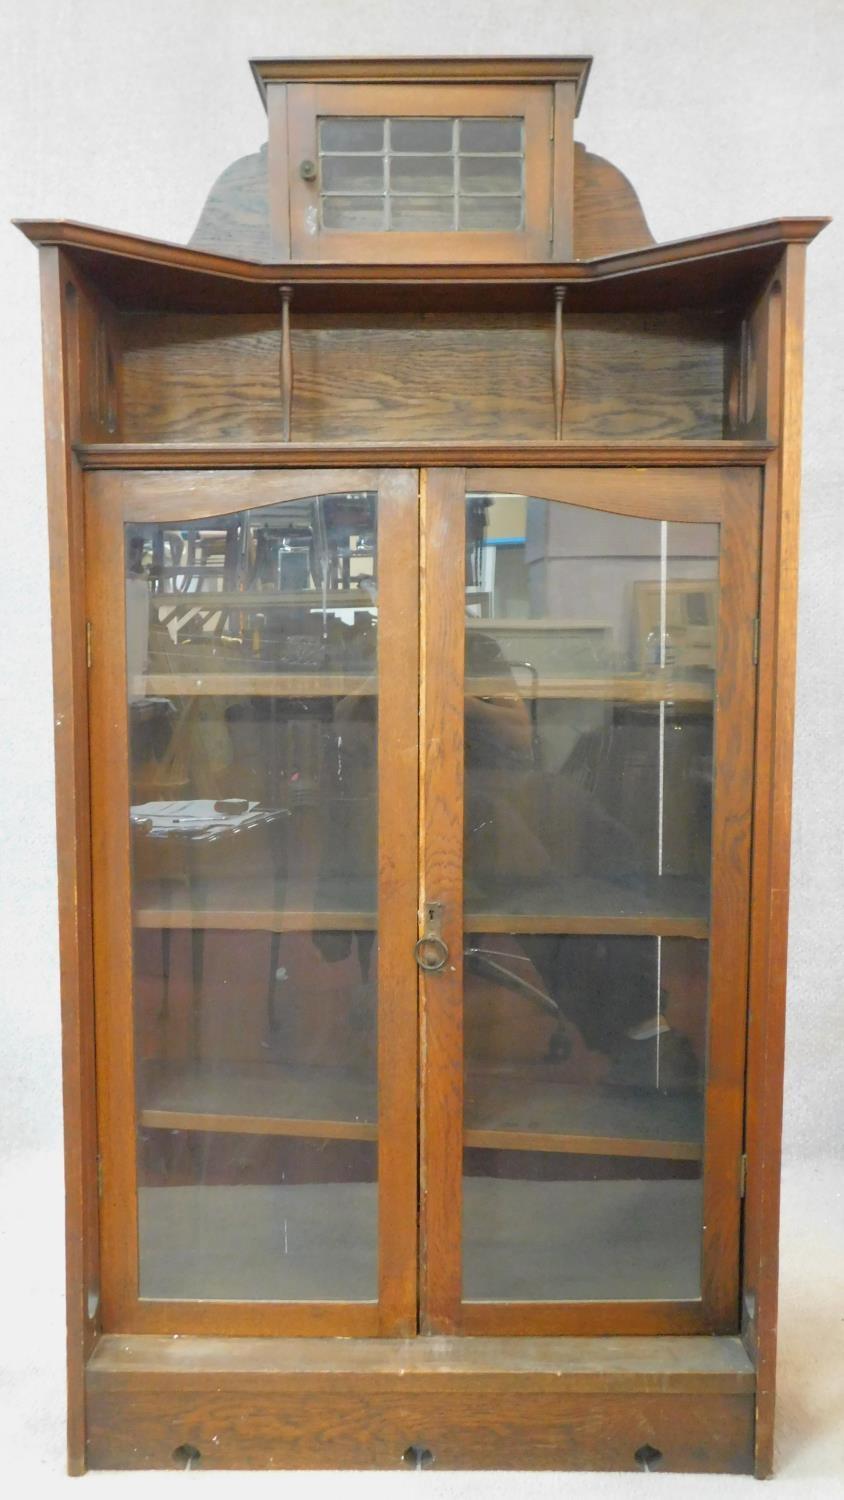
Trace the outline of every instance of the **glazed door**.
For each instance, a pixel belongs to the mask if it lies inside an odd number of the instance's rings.
[[[102,1298],[105,1327],[129,1331],[365,1335],[411,1333],[417,1327],[417,970],[414,958],[417,900],[418,478],[416,472],[347,471],[105,474],[90,475],[87,494],[98,1093],[102,1172]]]
[[[422,918],[422,1330],[476,1334],[636,1334],[726,1331],[737,1327],[745,1016],[759,518],[759,478],[745,470],[513,470],[431,472],[423,479]]]
[[[736,1327],[759,501],[757,476],[741,470],[450,470],[382,471],[103,473],[88,476],[88,524],[97,1038],[104,1325],[125,1331],[358,1335],[708,1332]]]

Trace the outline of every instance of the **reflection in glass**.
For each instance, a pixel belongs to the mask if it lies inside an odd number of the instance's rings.
[[[390,145],[393,153],[450,153],[453,145],[454,121],[449,118],[392,118],[390,122]]]
[[[385,201],[384,197],[347,196],[338,194],[323,197],[323,224],[326,229],[376,231],[386,228],[385,211]]]
[[[393,193],[451,194],[453,190],[453,165],[448,157],[424,156],[407,156],[392,160],[390,167],[390,188]]]
[[[466,158],[461,161],[460,178],[460,188],[462,193],[507,194],[519,194],[521,187],[522,162],[520,157],[487,157],[479,156]]]
[[[322,171],[323,186],[327,192],[381,194],[384,189],[384,163],[382,157],[357,155],[325,156]]]
[[[142,1297],[294,1300],[373,1300],[376,1294],[376,939],[377,712],[376,496],[362,492],[321,496],[197,522],[133,524],[126,527],[126,612],[130,745],[139,1170],[140,1288]]]
[[[390,208],[392,229],[411,231],[415,230],[422,231],[438,229],[449,230],[453,227],[454,204],[451,196],[435,197],[411,196],[393,198]]]
[[[489,197],[481,196],[467,197],[461,195],[458,201],[458,227],[463,230],[516,230],[522,226],[522,201],[520,197]]]
[[[502,119],[486,118],[464,119],[460,121],[460,149],[462,153],[521,153],[523,148],[522,139],[522,121],[517,118]]]
[[[701,1173],[707,1006],[714,685],[718,596],[718,527],[647,520],[514,495],[472,495],[467,502],[465,798],[465,1117],[464,1296],[470,1300],[542,1300],[692,1298],[700,1295]]]
[[[319,120],[319,144],[321,153],[379,152],[383,151],[385,122],[383,118],[351,117],[324,117]]]

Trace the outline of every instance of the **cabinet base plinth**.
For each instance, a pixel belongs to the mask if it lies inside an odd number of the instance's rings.
[[[635,1470],[644,1468],[678,1472],[753,1472],[754,1374],[739,1340],[733,1338],[309,1340],[112,1337],[102,1339],[87,1370],[88,1465],[94,1468],[379,1468]]]

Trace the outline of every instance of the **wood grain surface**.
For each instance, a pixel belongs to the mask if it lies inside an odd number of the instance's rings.
[[[101,1323],[92,931],[91,852],[87,693],[83,476],[70,447],[80,434],[82,394],[80,388],[80,302],[84,296],[62,251],[46,247],[40,254],[47,490],[52,624],[54,739],[56,787],[57,880],[62,1028],[63,1106],[66,1221],[65,1225],[68,1412],[67,1439],[69,1472],[81,1474],[85,1466],[84,1366],[95,1345]]]
[[[289,436],[296,442],[475,440],[553,441],[557,428],[554,400],[554,310],[550,292],[546,316],[373,314],[316,316],[298,313],[298,295],[291,316],[292,405]],[[608,314],[601,317],[565,312],[565,399],[562,434],[566,440],[717,440],[724,434],[726,331],[722,317],[688,314]],[[285,441],[284,405],[279,396],[279,318],[146,314],[122,319],[122,437],[126,442]],[[563,388],[558,377],[558,411]]]
[[[94,1468],[186,1468],[182,1444],[198,1451],[197,1468],[415,1468],[415,1450],[427,1450],[435,1469],[550,1469],[635,1471],[642,1467],[636,1456],[647,1444],[657,1453],[661,1468],[670,1472],[748,1473],[752,1463],[753,1400],[751,1395],[521,1393],[514,1379],[506,1392],[486,1393],[444,1387],[431,1392],[406,1390],[399,1381],[376,1394],[356,1391],[348,1376],[313,1393],[292,1388],[281,1400],[274,1390],[240,1392],[226,1383],[194,1389],[187,1380],[179,1390],[157,1391],[148,1383],[128,1391],[110,1391],[105,1378],[91,1386],[89,1461]]]

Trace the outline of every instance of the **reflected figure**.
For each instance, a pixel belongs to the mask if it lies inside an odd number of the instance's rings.
[[[606,568],[618,578],[616,603],[602,578],[601,607],[616,616],[610,624],[576,615],[560,588],[559,560],[530,545],[531,535],[557,508],[521,497],[472,496],[467,500],[465,778],[466,993],[468,1034],[475,1055],[507,1061],[521,1055],[524,1029],[534,1030],[531,1058],[559,1066],[574,1079],[633,1089],[685,1090],[699,1085],[705,1053],[694,1027],[678,1025],[684,978],[675,971],[668,985],[660,938],[589,935],[588,916],[594,912],[597,932],[614,918],[641,915],[646,934],[648,912],[677,908],[705,911],[710,839],[712,718],[705,681],[685,708],[663,693],[658,668],[640,689],[641,632],[654,633],[652,588],[636,581],[646,566],[640,553],[660,552],[659,522],[625,521],[618,557],[607,557]],[[494,1017],[493,979],[535,1011],[530,1023],[510,1006],[510,1031]],[[513,913],[514,934],[473,930],[472,912]],[[567,914],[584,921],[583,934],[553,931]],[[611,551],[610,518],[602,517],[602,548]],[[616,675],[620,697],[600,689]],[[588,591],[592,557],[580,565]],[[595,663],[600,639],[607,656],[602,669]],[[697,991],[698,1010],[705,1014],[705,985]],[[486,1027],[471,1020],[474,1009],[486,1014]],[[541,914],[548,913],[550,932],[541,932]],[[512,535],[518,515],[525,541]],[[518,932],[528,916],[534,931]],[[579,698],[578,679],[590,672]]]

